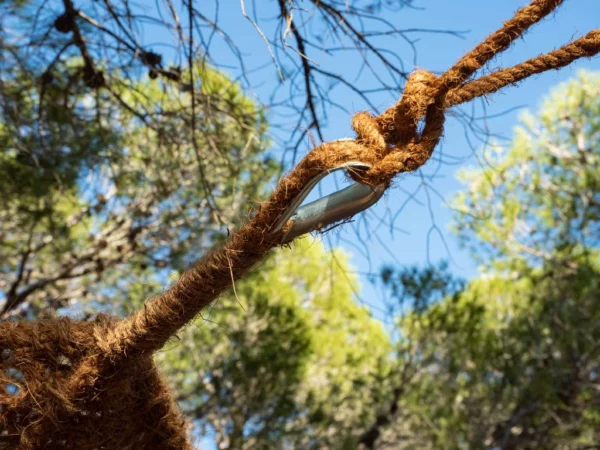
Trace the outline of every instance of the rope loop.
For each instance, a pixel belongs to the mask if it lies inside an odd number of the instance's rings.
[[[424,70],[419,70],[412,73],[408,79],[401,99],[394,107],[390,108],[377,118],[365,111],[357,113],[353,118],[352,123],[353,128],[357,134],[357,141],[361,144],[372,147],[374,151],[387,153],[395,148],[400,148],[411,142],[417,142],[419,138],[417,131],[418,123],[426,114],[428,106],[434,103],[436,75]]]
[[[357,143],[366,147],[365,152],[372,152],[379,161],[366,173],[350,174],[354,180],[368,185],[388,184],[397,173],[404,171],[413,171],[426,162],[443,133],[444,115],[443,99],[445,95],[443,86],[438,88],[438,77],[426,70],[419,70],[412,73],[409,77],[402,96],[398,103],[378,117],[373,117],[367,112],[359,112],[353,117],[352,125],[357,135]],[[425,126],[419,134],[419,122],[425,118]]]
[[[409,77],[400,102],[393,109],[392,123],[384,123],[390,131],[394,132],[389,134],[390,144],[397,148],[402,147],[411,142],[416,142],[420,139],[417,133],[418,122],[426,115],[428,107],[435,102],[435,84],[437,77],[433,74],[424,70],[419,70],[412,73]],[[389,120],[385,112],[381,119],[386,122]]]

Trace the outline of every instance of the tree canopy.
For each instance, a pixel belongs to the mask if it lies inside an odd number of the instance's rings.
[[[192,113],[189,96],[179,93],[166,84],[144,78],[139,80],[135,92],[123,92],[122,97],[155,110],[158,116],[142,119],[102,90],[94,95],[70,86],[72,81],[55,79],[43,88],[44,104],[38,104],[40,92],[24,68],[15,65],[3,84],[0,135],[3,151],[0,157],[1,191],[0,288],[4,293],[3,315],[41,313],[45,308],[56,309],[93,297],[96,302],[122,295],[129,280],[136,280],[149,269],[183,268],[217,241],[227,227],[234,227],[248,210],[247,198],[260,198],[278,170],[278,164],[263,153],[267,145],[265,120],[261,109],[245,96],[224,74],[198,64],[198,93],[211,102]],[[178,126],[181,121],[195,117],[194,133]],[[152,270],[152,275],[165,277],[164,270]]]
[[[539,115],[524,114],[522,127],[518,128],[508,152],[493,147],[489,167],[463,173],[466,188],[455,197],[456,231],[483,266],[482,276],[463,285],[446,272],[444,266],[432,270],[388,269],[382,274],[394,297],[414,306],[398,319],[400,353],[410,355],[413,377],[402,385],[404,395],[398,398],[392,424],[382,432],[376,448],[595,448],[600,441],[600,397],[598,393],[600,288],[600,262],[598,230],[600,136],[598,74],[581,72],[578,77],[557,87],[542,104]]]

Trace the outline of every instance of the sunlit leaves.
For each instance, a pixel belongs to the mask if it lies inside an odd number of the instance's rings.
[[[218,442],[231,441],[230,448],[282,448],[287,444],[302,448],[336,445],[345,436],[354,437],[372,420],[374,412],[365,400],[370,394],[380,363],[386,359],[391,348],[388,338],[380,324],[370,316],[366,308],[357,305],[352,298],[353,280],[347,280],[345,256],[337,251],[329,253],[318,243],[305,239],[295,244],[293,252],[287,250],[279,251],[248,277],[236,284],[237,298],[231,294],[223,298],[193,326],[185,330],[178,341],[173,341],[168,352],[159,355],[159,360],[166,371],[183,407],[200,426],[205,425],[217,432]],[[235,433],[236,427],[241,427],[245,439]]]
[[[557,87],[543,104],[537,117],[525,113],[509,149],[504,153],[488,152],[485,159],[490,166],[461,174],[468,188],[455,198],[458,235],[480,261],[498,268],[522,267],[522,263],[539,267],[549,260],[553,251],[567,252],[571,258],[582,257],[598,248],[600,232],[600,203],[598,199],[600,186],[600,119],[600,78],[598,74],[581,72],[578,77]]]

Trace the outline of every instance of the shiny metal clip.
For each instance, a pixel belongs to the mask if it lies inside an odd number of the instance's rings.
[[[289,206],[274,227],[273,232],[279,232],[289,220],[293,222],[281,242],[286,243],[299,236],[317,229],[321,229],[340,221],[348,219],[376,203],[381,197],[386,189],[384,184],[373,187],[363,184],[357,183],[300,207],[299,206],[317,184],[321,180],[330,173],[345,169],[351,169],[364,171],[370,169],[372,165],[361,162],[351,161],[324,172],[313,178],[302,190]]]

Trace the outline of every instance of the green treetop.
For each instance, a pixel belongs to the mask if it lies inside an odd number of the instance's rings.
[[[509,449],[546,448],[595,449],[600,442],[600,399],[598,389],[600,362],[600,272],[598,264],[600,205],[600,76],[584,72],[553,90],[537,116],[526,115],[507,152],[496,152],[488,167],[464,173],[466,189],[455,198],[458,235],[488,270],[463,288],[443,267],[420,270],[386,270],[383,278],[398,301],[410,299],[414,307],[398,319],[399,368],[408,367],[410,375],[395,384],[403,395],[397,396],[394,410],[386,404],[390,426],[381,428],[378,440],[366,448],[425,448],[448,449],[496,448]]]
[[[328,251],[311,239],[303,239],[294,245],[293,252],[281,249],[249,276],[236,284],[235,292],[223,297],[192,326],[188,327],[157,359],[166,372],[182,407],[203,433],[215,433],[218,446],[223,449],[268,448],[339,448],[356,440],[358,434],[374,417],[369,405],[371,385],[387,363],[391,345],[380,323],[370,317],[367,309],[356,304],[353,299],[354,280],[348,278],[346,257],[340,251]]]
[[[456,225],[459,236],[479,261],[488,261],[486,265],[501,268],[539,267],[550,261],[560,261],[571,265],[589,257],[596,258],[600,240],[600,74],[581,71],[578,77],[555,88],[542,105],[538,115],[525,114],[522,118],[522,125],[516,129],[512,144],[506,153],[496,146],[485,154],[486,168],[462,172],[461,177],[468,187],[456,197],[454,204],[457,210]]]
[[[126,298],[130,281],[147,274],[163,280],[169,267],[180,269],[197,258],[247,215],[249,199],[261,198],[279,167],[266,155],[266,123],[263,112],[224,74],[198,62],[193,81],[183,76],[187,88],[142,76],[135,84],[135,90],[101,89],[90,93],[78,74],[80,62],[75,59],[56,66],[57,76],[34,78],[36,67],[28,68],[22,60],[3,73],[0,131],[0,224],[0,297],[3,315],[37,315],[64,307],[85,305],[90,298],[98,302]],[[113,85],[118,86],[118,75],[113,74]]]

